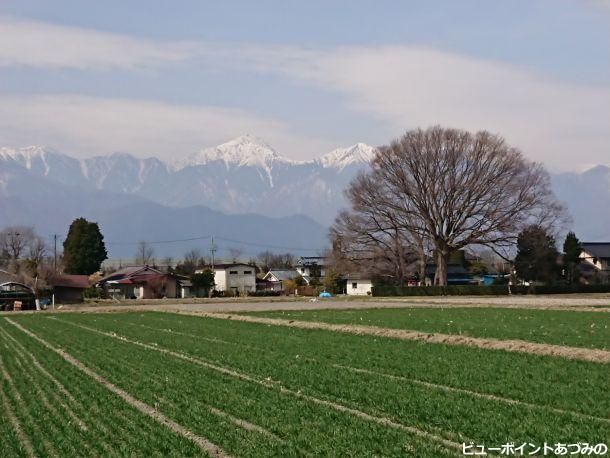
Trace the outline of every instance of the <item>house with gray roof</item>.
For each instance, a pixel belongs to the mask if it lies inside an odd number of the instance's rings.
[[[298,272],[293,269],[272,269],[264,275],[263,280],[267,281],[266,290],[271,291],[283,291],[283,282],[294,278],[300,275]]]
[[[581,242],[582,251],[580,256],[581,260],[581,271],[586,278],[591,278],[596,275],[600,281],[605,282],[610,281],[610,242]]]

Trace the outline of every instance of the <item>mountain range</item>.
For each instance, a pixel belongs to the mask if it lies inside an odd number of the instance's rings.
[[[113,257],[129,257],[135,251],[134,244],[137,240],[169,240],[211,235],[239,241],[245,252],[252,254],[267,247],[304,248],[303,254],[325,247],[327,228],[339,209],[345,206],[343,191],[353,177],[367,166],[375,151],[374,147],[361,143],[338,149],[313,160],[297,161],[284,157],[262,140],[248,134],[215,147],[203,149],[187,157],[170,163],[154,158],[138,158],[125,153],[78,159],[44,147],[0,148],[0,227],[12,224],[32,224],[41,234],[65,233],[71,220],[80,215],[99,221]],[[553,188],[559,198],[566,203],[574,219],[574,228],[582,240],[610,240],[610,167],[599,166],[582,173],[564,173],[551,176]],[[186,242],[158,244],[156,248],[159,255],[181,256],[187,248]],[[201,241],[189,243],[206,250]]]

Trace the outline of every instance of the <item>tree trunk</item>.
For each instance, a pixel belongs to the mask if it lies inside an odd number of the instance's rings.
[[[420,240],[418,248],[419,253],[419,258],[418,262],[419,266],[419,281],[421,286],[425,286],[426,282],[426,256],[423,241]]]
[[[436,266],[435,281],[435,285],[442,286],[447,286],[447,266],[449,258],[449,252],[445,250],[437,250],[436,255]]]

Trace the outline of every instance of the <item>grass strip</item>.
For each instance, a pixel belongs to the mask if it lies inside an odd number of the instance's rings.
[[[396,329],[407,329],[433,333],[439,333],[500,339],[516,339],[532,342],[607,350],[610,349],[610,313],[560,311],[556,310],[528,310],[524,309],[455,307],[445,308],[438,307],[432,308],[407,307],[403,308],[387,308],[324,310],[250,312],[240,312],[245,315],[306,321],[318,321],[327,323],[372,326]]]

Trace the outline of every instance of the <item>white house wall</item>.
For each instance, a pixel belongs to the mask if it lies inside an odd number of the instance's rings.
[[[347,280],[347,286],[346,291],[347,295],[352,295],[363,296],[370,295],[372,291],[372,282],[369,280]],[[354,283],[357,286],[354,289]]]

